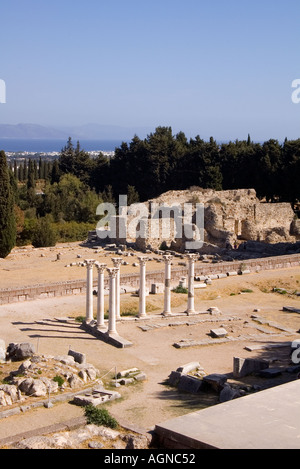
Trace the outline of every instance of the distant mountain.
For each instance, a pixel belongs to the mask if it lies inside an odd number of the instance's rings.
[[[147,134],[153,131],[153,129],[141,128],[127,128],[119,126],[95,124],[91,123],[86,125],[54,128],[56,127],[48,127],[35,124],[19,124],[15,125],[7,124],[0,124],[0,138],[19,139],[68,139],[69,136],[74,140],[111,140],[116,139],[131,140],[136,133],[141,138],[145,138]]]
[[[35,124],[19,124],[15,125],[5,124],[0,124],[0,138],[21,139],[63,139],[67,138],[65,132],[59,131],[59,130],[46,127]]]

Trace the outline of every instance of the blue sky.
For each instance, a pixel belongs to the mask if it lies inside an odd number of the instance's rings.
[[[299,0],[158,0],[8,0],[0,0],[1,29],[0,78],[5,81],[7,90],[6,104],[0,104],[0,123],[33,123],[56,126],[79,125],[89,123],[136,127],[138,136],[141,127],[153,129],[160,125],[172,126],[174,133],[181,130],[191,138],[199,134],[205,139],[212,135],[217,139],[247,138],[249,132],[254,140],[300,138],[300,105],[291,103],[292,81],[300,77],[300,4]]]

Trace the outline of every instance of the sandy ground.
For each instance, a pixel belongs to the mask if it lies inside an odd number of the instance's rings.
[[[52,248],[45,248],[35,249],[29,246],[27,247],[14,249],[6,259],[0,259],[0,289],[27,286],[64,281],[78,280],[86,278],[86,268],[77,265],[69,267],[65,267],[71,264],[83,262],[86,259],[94,259],[99,262],[107,264],[108,267],[113,267],[112,257],[119,257],[121,256],[103,250],[99,251],[86,247],[81,246],[80,243],[67,243],[65,244],[58,244]],[[131,253],[134,254],[123,258],[129,264],[122,266],[122,273],[139,273],[139,266],[132,265],[138,262],[138,258],[142,253]],[[161,257],[157,255],[151,255],[152,261],[147,263],[147,270],[151,271],[156,270],[163,270],[162,264],[155,260]],[[173,261],[175,266],[182,260],[178,259]],[[93,276],[97,277],[96,268]],[[56,260],[59,253],[60,259]]]
[[[299,289],[300,276],[299,267],[216,280],[204,290],[196,290],[195,306],[198,312],[203,312],[212,306],[218,307],[222,313],[220,317],[204,314],[191,317],[180,315],[173,318],[162,318],[163,295],[150,295],[147,299],[148,319],[142,322],[128,317],[117,324],[118,333],[132,343],[132,347],[121,350],[95,339],[80,328],[79,324],[65,324],[57,322],[55,318],[80,316],[85,314],[85,299],[84,295],[0,306],[0,338],[7,342],[30,342],[35,344],[39,354],[59,355],[68,353],[69,347],[86,354],[87,360],[98,368],[102,376],[112,377],[113,372],[136,367],[147,374],[147,380],[128,387],[119,388],[123,399],[109,403],[108,408],[115,417],[148,429],[169,419],[217,403],[214,395],[195,395],[180,393],[174,388],[167,386],[165,382],[172,371],[189,362],[199,361],[207,373],[231,373],[233,369],[233,357],[266,358],[272,361],[274,366],[290,362],[286,349],[246,351],[244,346],[257,343],[250,339],[208,346],[197,346],[184,349],[175,348],[173,344],[183,339],[204,340],[209,338],[210,330],[224,325],[231,337],[254,334],[260,334],[260,340],[265,343],[288,342],[299,338],[300,314],[283,312],[283,306],[292,306],[300,308],[300,298],[294,294],[284,295],[272,292],[273,287],[286,287],[292,292]],[[91,251],[78,252],[78,246],[68,245],[45,251],[36,250],[15,253],[1,261],[1,276],[0,287],[35,284],[44,282],[84,278],[85,272],[79,268],[65,269],[64,264],[77,261],[76,254],[91,258]],[[83,409],[64,402],[56,405],[51,409],[36,409],[20,415],[0,420],[0,439],[16,434],[61,422],[83,415]],[[273,335],[259,332],[251,317],[255,314],[291,329],[295,332],[284,336],[274,329],[264,325]],[[172,294],[172,308],[175,314],[181,313],[186,309],[187,295]],[[128,294],[121,297],[122,311],[137,309],[138,299]],[[279,380],[273,379],[272,383],[261,379],[259,385],[263,387],[294,379],[296,375],[284,374]],[[163,326],[153,330],[143,331],[140,326],[155,324]],[[205,319],[208,321],[189,326],[185,324],[195,319]],[[63,252],[63,260],[55,262],[57,252]],[[157,270],[164,268],[154,261],[151,266]],[[215,318],[221,318],[222,322],[208,322]],[[243,382],[253,382],[253,377],[248,377]],[[174,320],[183,324],[169,326]],[[44,324],[37,324],[41,320],[49,320]],[[4,373],[4,368],[0,366],[0,372]],[[259,313],[253,313],[255,309],[259,309]],[[236,319],[228,321],[229,317]]]

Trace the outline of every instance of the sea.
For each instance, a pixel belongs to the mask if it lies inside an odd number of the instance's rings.
[[[14,153],[18,152],[41,153],[46,153],[59,152],[67,145],[67,140],[61,139],[18,139],[0,138],[0,150],[4,150],[6,152],[10,152]],[[81,149],[90,152],[112,152],[122,144],[123,140],[79,140],[80,142]],[[72,140],[74,146],[76,146],[78,140]]]

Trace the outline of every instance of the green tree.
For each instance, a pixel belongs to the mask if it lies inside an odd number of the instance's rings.
[[[38,220],[34,229],[32,243],[35,248],[44,247],[48,247],[55,246],[57,237],[55,230],[53,226],[49,217],[45,217]]]
[[[14,199],[11,186],[9,173],[5,151],[1,151],[0,154],[0,257],[5,258],[9,254],[16,243],[16,225],[14,209]]]
[[[139,203],[140,199],[139,200],[139,195],[134,186],[129,185],[127,189],[127,200],[128,206],[133,205],[131,204]]]
[[[74,174],[75,164],[75,150],[72,141],[71,137],[69,137],[67,144],[62,150],[59,159],[59,167],[61,172],[65,174],[69,173]]]
[[[51,184],[58,183],[60,179],[61,174],[59,166],[58,160],[55,160],[52,167],[51,176]]]

